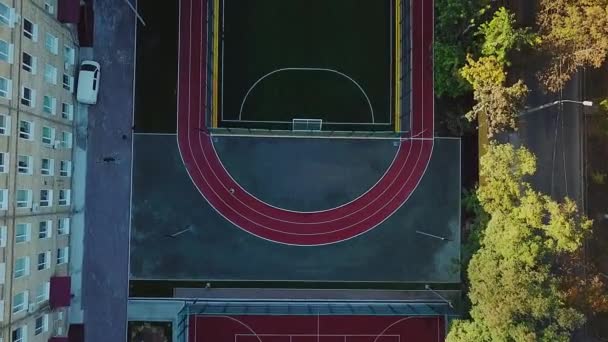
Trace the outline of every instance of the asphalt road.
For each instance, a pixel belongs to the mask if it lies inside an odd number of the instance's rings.
[[[509,136],[509,140],[514,143],[521,143],[532,151],[537,156],[537,173],[530,179],[536,189],[550,195],[555,199],[559,200],[566,196],[574,200],[581,206],[583,193],[583,161],[582,157],[583,139],[583,125],[582,106],[577,104],[565,104],[551,107],[523,116],[519,124],[520,130]],[[531,59],[525,61],[525,65],[528,69],[524,80],[531,91],[528,98],[527,107],[532,108],[557,100],[581,100],[580,75],[576,75],[566,86],[560,94],[546,94],[538,82],[535,75],[541,67],[542,58],[536,62]],[[518,19],[523,25],[530,26],[534,25],[538,1],[522,0],[510,0],[510,6],[517,13]]]

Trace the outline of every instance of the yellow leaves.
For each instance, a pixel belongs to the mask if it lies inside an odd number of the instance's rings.
[[[501,63],[496,56],[484,56],[475,61],[471,55],[467,55],[466,59],[467,63],[460,71],[461,76],[471,84],[474,90],[477,90],[481,88],[490,86],[503,85],[506,80],[506,74]]]
[[[551,91],[556,91],[562,88],[565,83],[578,68],[583,66],[600,67],[608,55],[608,2],[604,0],[540,0],[540,9],[537,20],[542,41],[541,49],[552,57],[547,68],[539,74],[539,80]]]

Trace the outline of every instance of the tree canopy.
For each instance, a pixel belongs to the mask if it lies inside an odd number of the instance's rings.
[[[455,320],[448,336],[448,341],[568,341],[572,332],[584,322],[584,316],[569,299],[568,279],[580,279],[577,274],[560,266],[560,260],[569,258],[580,250],[584,238],[591,232],[591,222],[579,213],[575,203],[566,198],[561,204],[534,190],[524,179],[536,171],[535,157],[525,148],[516,148],[512,145],[491,143],[486,154],[480,160],[480,174],[486,181],[476,190],[480,204],[490,217],[485,228],[480,234],[479,249],[473,256],[467,269],[470,285],[469,297],[472,305],[470,313],[471,320]]]
[[[543,50],[553,56],[547,68],[539,73],[539,78],[549,91],[559,91],[580,66],[599,68],[608,56],[608,0],[541,0],[537,19]]]
[[[507,75],[504,69],[504,64],[495,56],[483,56],[476,60],[468,56],[467,63],[461,70],[461,75],[474,87],[474,98],[476,102],[473,107],[465,116],[470,122],[482,115],[486,117],[488,126],[488,136],[491,137],[497,133],[507,129],[517,129],[517,118],[523,107],[528,93],[528,89],[521,79],[508,87],[506,84]]]

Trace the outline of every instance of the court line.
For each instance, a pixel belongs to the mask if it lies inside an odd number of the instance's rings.
[[[372,123],[375,122],[374,112],[373,107],[369,98],[367,94],[360,84],[353,79],[349,76],[339,71],[333,69],[325,68],[300,68],[293,67],[291,68],[283,68],[275,70],[259,78],[250,88],[245,95],[240,107],[239,116],[239,120],[242,119],[242,114],[245,103],[249,95],[256,86],[262,81],[268,77],[272,75],[280,72],[289,71],[320,71],[331,72],[339,75],[346,78],[356,85],[363,94],[368,103],[371,115]]]
[[[323,121],[323,125],[391,125],[391,122],[345,122],[327,121]],[[292,124],[293,121],[269,120],[248,120],[228,119],[223,120],[223,122],[250,123],[259,123]],[[247,129],[245,128],[239,127],[242,129]]]
[[[413,138],[393,137],[355,136],[357,135],[349,136],[339,136],[317,135],[306,136],[302,135],[285,135],[250,134],[228,133],[212,133],[211,136],[214,137],[229,137],[252,138],[269,138],[292,139],[331,139],[354,140],[382,140],[405,141],[429,141],[434,139],[432,138]]]
[[[377,335],[373,342],[377,342],[380,337],[384,336],[384,333],[391,328],[397,324],[399,324],[404,321],[414,318],[416,316],[408,316],[394,322],[385,328],[381,333]]]

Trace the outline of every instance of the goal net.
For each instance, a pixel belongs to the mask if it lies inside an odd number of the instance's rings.
[[[293,119],[292,122],[292,131],[321,131],[322,127],[322,119]]]

